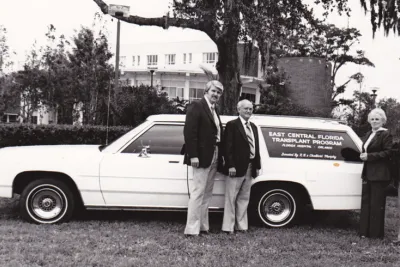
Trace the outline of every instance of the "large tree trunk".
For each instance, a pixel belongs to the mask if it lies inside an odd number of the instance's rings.
[[[217,42],[217,46],[219,51],[219,56],[217,65],[217,69],[220,77],[219,78],[224,87],[224,92],[220,101],[220,113],[228,115],[233,115],[237,114],[236,106],[240,96],[242,83],[241,85],[240,74],[237,46],[238,44],[237,37],[233,36],[225,35]]]

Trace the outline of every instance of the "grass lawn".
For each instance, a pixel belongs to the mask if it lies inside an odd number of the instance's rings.
[[[211,234],[194,238],[185,238],[183,234],[186,218],[186,213],[107,212],[86,212],[69,223],[57,225],[37,225],[24,222],[18,215],[17,199],[0,199],[0,266],[7,266],[147,266],[317,266],[400,266],[400,247],[391,245],[391,240],[395,239],[400,218],[396,208],[396,198],[389,197],[387,202],[386,225],[386,235],[384,240],[376,240],[361,238],[357,235],[359,214],[355,212],[311,212],[305,216],[298,226],[284,229],[270,229],[259,226],[251,225],[248,234],[225,235],[219,231],[222,221],[222,214],[211,214],[210,218],[212,230]]]

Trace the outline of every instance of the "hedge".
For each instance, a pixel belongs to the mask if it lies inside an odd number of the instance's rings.
[[[63,125],[45,125],[25,124],[21,124],[0,124],[0,147],[15,146],[38,145],[74,144],[106,144],[107,129],[106,126],[91,126],[87,125],[83,126]],[[121,136],[133,128],[134,127],[114,126],[109,127],[108,142],[109,143]]]

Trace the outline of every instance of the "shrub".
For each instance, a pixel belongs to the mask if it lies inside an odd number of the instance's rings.
[[[35,145],[45,145],[68,144],[106,144],[107,129],[106,126],[84,126],[62,125],[46,125],[24,124],[0,124],[0,147],[12,146]],[[117,126],[109,127],[108,140],[108,144],[130,130],[132,127]]]
[[[177,109],[174,105],[174,101],[168,99],[167,95],[163,92],[159,92],[156,88],[152,88],[148,86],[141,85],[137,87],[126,86],[121,88],[121,90],[117,93],[115,101],[115,112],[117,116],[116,121],[116,125],[136,125],[144,121],[148,116],[156,114],[174,114],[179,113]]]

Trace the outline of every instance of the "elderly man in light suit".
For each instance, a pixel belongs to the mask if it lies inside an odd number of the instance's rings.
[[[214,178],[218,167],[222,168],[222,152],[220,148],[222,141],[222,134],[223,128],[217,111],[215,106],[223,92],[223,86],[217,79],[207,82],[204,96],[201,100],[192,102],[188,108],[184,129],[185,149],[185,158],[184,163],[193,167],[193,182],[190,189],[190,197],[188,205],[187,223],[184,233],[187,236],[196,236],[203,232],[207,233],[209,229],[208,209],[212,194],[214,182]]]
[[[253,109],[253,104],[247,100],[241,100],[237,106],[239,117],[235,120],[228,122],[225,128],[224,142],[225,150],[224,159],[225,157],[225,169],[227,170],[225,198],[224,212],[222,230],[230,235],[236,231],[248,231],[247,207],[249,203],[251,186],[252,182],[252,177],[256,177],[261,167],[259,147],[259,138],[256,126],[249,120],[252,115]]]

